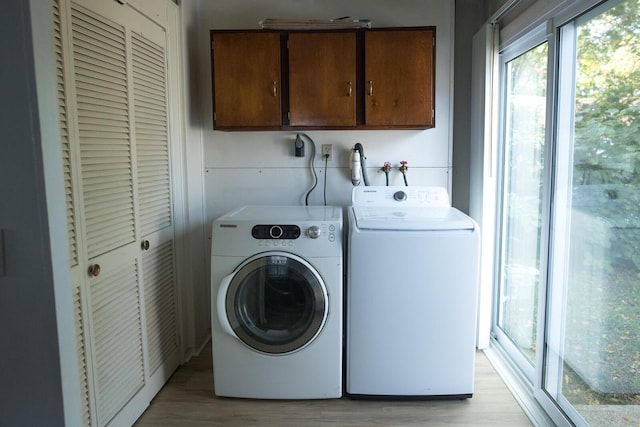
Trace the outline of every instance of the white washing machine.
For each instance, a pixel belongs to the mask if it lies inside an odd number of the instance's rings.
[[[437,187],[357,187],[353,189],[352,206],[349,210],[348,256],[346,292],[346,392],[351,397],[436,398],[467,398],[473,395],[477,302],[479,279],[479,232],[477,224],[470,218],[450,205],[446,189]]]
[[[343,334],[343,228],[342,211],[340,207],[272,206],[246,206],[215,219],[212,232],[212,336],[214,387],[217,396],[266,399],[309,399],[338,398],[342,396]]]

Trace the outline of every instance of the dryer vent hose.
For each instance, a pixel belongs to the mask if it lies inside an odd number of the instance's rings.
[[[363,179],[365,186],[370,186],[369,182],[368,177],[366,170],[366,158],[363,147],[360,143],[356,143],[354,147],[352,155],[354,160],[352,163],[352,184],[355,186],[359,185],[360,182],[359,177],[361,171]],[[358,159],[360,161],[354,161]]]

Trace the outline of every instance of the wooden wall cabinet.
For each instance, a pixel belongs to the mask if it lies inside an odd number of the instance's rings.
[[[350,32],[328,33],[289,33],[289,126],[337,126],[356,127],[356,122],[356,33]]]
[[[387,31],[373,31],[365,33],[365,126],[434,127],[435,112],[434,105],[434,30]]]
[[[281,71],[281,49],[280,34],[273,32],[223,32],[212,34],[212,49],[215,55],[213,63],[214,85],[214,126],[221,128],[247,127],[270,128],[279,128],[282,124],[281,100],[282,96]]]
[[[435,28],[431,27],[393,28],[367,30],[299,31],[211,31],[214,111],[214,129],[225,130],[372,129],[424,129],[435,127]]]

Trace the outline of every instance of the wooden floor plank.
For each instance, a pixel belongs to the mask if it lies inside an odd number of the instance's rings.
[[[343,399],[284,401],[219,398],[214,395],[210,345],[201,354],[180,367],[152,402],[150,406],[135,425],[139,427],[152,426],[262,426],[294,427],[307,426],[441,426],[504,426],[515,427],[532,425],[482,352],[477,352],[475,392],[471,399],[447,401],[370,401]]]

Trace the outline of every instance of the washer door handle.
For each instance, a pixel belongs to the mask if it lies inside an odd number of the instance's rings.
[[[232,336],[237,338],[228,320],[226,313],[226,295],[232,280],[235,275],[235,272],[222,279],[218,293],[217,298],[217,314],[219,322],[224,332],[225,332]]]

